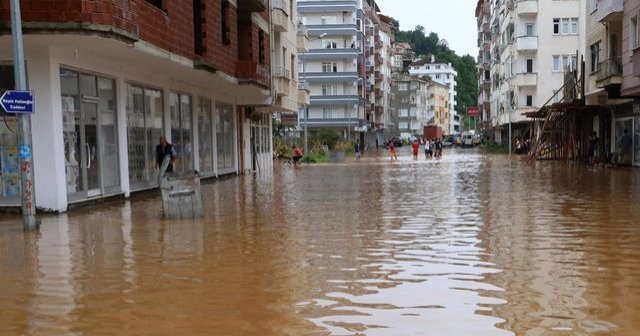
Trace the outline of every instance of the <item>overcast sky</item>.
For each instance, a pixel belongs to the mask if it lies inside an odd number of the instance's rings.
[[[478,53],[477,44],[477,27],[475,15],[476,0],[377,0],[382,13],[390,16],[400,21],[400,29],[405,30],[411,30],[417,25],[423,25],[427,34],[432,31],[437,33],[440,38],[448,41],[449,47],[461,55],[469,54],[474,56]]]

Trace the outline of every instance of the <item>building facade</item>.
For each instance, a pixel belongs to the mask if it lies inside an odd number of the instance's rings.
[[[496,130],[495,139],[499,141],[503,131],[509,123],[524,127],[529,125],[524,113],[535,111],[548,102],[552,103],[562,100],[562,90],[565,71],[575,69],[585,44],[585,1],[574,0],[560,1],[514,0],[487,1],[479,0],[476,13],[478,19],[480,52],[479,59],[479,67],[482,71],[479,80],[479,105],[483,106],[483,116],[486,121],[491,121],[491,126]],[[490,97],[486,96],[489,85],[491,89]],[[486,106],[489,97],[490,106]]]
[[[260,108],[274,104],[275,95],[271,90],[271,59],[272,31],[268,1],[262,0],[208,2],[200,1],[150,1],[104,2],[84,0],[65,3],[64,8],[50,2],[21,0],[29,90],[35,91],[37,111],[32,117],[33,133],[33,150],[37,209],[63,212],[73,203],[116,195],[129,195],[133,192],[157,187],[158,173],[155,157],[155,146],[162,135],[172,142],[178,155],[176,171],[198,170],[203,177],[215,177],[223,174],[248,172],[257,169],[257,157],[271,157],[271,114],[260,112]],[[1,206],[19,205],[19,177],[16,158],[15,120],[8,116],[6,125],[1,125],[2,189]],[[13,88],[12,44],[9,28],[9,3],[2,1],[0,5],[0,56],[1,88]],[[263,160],[267,166],[272,160]]]
[[[435,123],[435,108],[431,109],[429,103],[429,82],[416,77],[402,74],[395,74],[393,84],[393,91],[395,98],[393,104],[394,112],[391,122],[394,125],[392,135],[405,139],[416,137],[421,137],[423,134],[423,127],[429,123]],[[433,101],[435,104],[435,94]]]
[[[298,0],[297,5],[300,22],[309,35],[309,51],[299,54],[300,60],[299,67],[302,80],[307,83],[310,93],[310,103],[307,121],[302,114],[299,126],[304,127],[305,122],[310,130],[322,128],[333,128],[348,138],[364,120],[363,95],[358,83],[363,80],[364,70],[359,68],[363,58],[363,9],[361,0],[345,1],[306,1]]]
[[[448,108],[450,112],[448,116],[451,119],[447,122],[448,128],[443,128],[443,133],[446,135],[460,134],[460,129],[459,118],[455,118],[456,98],[456,82],[457,72],[450,63],[438,62],[432,54],[430,60],[417,60],[412,63],[409,68],[409,72],[411,75],[424,76],[428,76],[435,82],[445,85],[449,88],[449,99],[447,99],[451,104]]]
[[[451,135],[451,133],[447,133],[452,127],[451,123],[452,117],[451,118],[452,112],[451,108],[452,104],[450,100],[451,98],[451,88],[449,85],[443,84],[433,80],[429,80],[428,83],[428,97],[429,115],[433,117],[433,122],[429,121],[429,123],[441,127],[444,135]]]
[[[588,19],[587,28],[587,42],[584,50],[586,65],[585,91],[586,105],[606,107],[606,111],[595,116],[590,124],[591,128],[602,140],[601,147],[603,153],[617,153],[619,164],[640,166],[640,104],[638,99],[640,95],[640,53],[636,52],[640,44],[640,30],[638,23],[640,16],[640,1],[606,0],[594,0],[587,3],[586,14]],[[632,147],[625,150],[622,145],[625,130]]]

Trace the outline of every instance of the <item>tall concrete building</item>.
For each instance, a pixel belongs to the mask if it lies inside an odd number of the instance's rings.
[[[162,135],[173,143],[178,155],[174,169],[179,172],[197,169],[204,178],[255,170],[260,159],[265,165],[271,162],[271,114],[259,109],[274,103],[271,87],[271,29],[269,0],[227,1],[154,1],[140,0],[118,1],[65,1],[62,7],[58,1],[22,0],[22,13],[25,29],[24,41],[29,89],[34,90],[37,112],[32,117],[36,208],[52,211],[64,211],[72,204],[117,195],[129,196],[133,192],[157,187],[157,166],[155,160],[155,146]],[[2,168],[0,206],[20,205],[19,176],[14,116],[0,124],[0,156]],[[13,89],[13,59],[11,37],[4,25],[0,32],[0,89]],[[0,4],[0,19],[6,23],[10,17],[8,3],[3,0]]]
[[[479,59],[479,66],[482,70],[479,80],[480,88],[479,105],[483,106],[484,119],[490,121],[495,133],[496,140],[501,140],[503,131],[506,135],[506,126],[510,121],[517,130],[515,136],[521,131],[528,132],[529,122],[523,114],[537,110],[547,102],[559,101],[563,98],[557,93],[562,89],[564,72],[568,69],[575,69],[585,44],[585,1],[574,0],[558,1],[518,0],[489,1],[479,0],[476,13],[478,19],[480,52]],[[486,96],[487,86],[491,86],[490,97]],[[489,97],[490,107],[485,106]]]
[[[394,51],[392,47],[394,36],[388,17],[379,14],[380,11],[375,1],[366,1],[362,3],[365,7],[365,63],[366,67],[365,92],[366,119],[370,129],[365,141],[366,145],[373,147],[376,142],[383,143],[388,134],[390,122],[392,94],[391,90],[392,82],[392,71]]]
[[[361,0],[331,1],[322,1],[314,0],[306,1],[298,0],[297,5],[300,23],[309,34],[309,51],[300,54],[300,70],[302,81],[308,84],[311,95],[307,121],[302,114],[300,123],[301,129],[305,123],[311,131],[321,128],[330,128],[341,132],[345,137],[352,136],[355,129],[364,123],[364,96],[361,87],[364,76],[364,68],[359,67],[363,60],[364,37],[363,32],[363,9]]]
[[[409,68],[409,72],[411,75],[424,76],[428,76],[435,82],[445,85],[449,88],[449,101],[451,105],[447,108],[451,111],[449,115],[450,120],[446,124],[450,126],[442,131],[444,134],[451,135],[460,133],[460,124],[455,112],[456,104],[455,100],[457,95],[456,82],[457,72],[450,63],[440,62],[437,61],[433,55],[429,60],[417,60],[412,63]]]
[[[309,34],[309,51],[300,54],[300,70],[302,81],[307,83],[311,95],[307,127],[312,132],[321,128],[329,128],[341,132],[343,136],[353,138],[357,137],[369,145],[373,145],[376,139],[382,141],[389,121],[391,94],[391,46],[393,35],[390,25],[381,17],[379,8],[375,0],[300,0],[297,4],[300,23]],[[302,113],[299,130],[306,124]]]
[[[435,123],[435,107],[429,104],[429,87],[430,83],[426,80],[421,79],[417,77],[399,73],[394,75],[393,90],[395,97],[393,104],[394,110],[397,112],[392,115],[393,136],[398,136],[404,139],[423,136],[423,127],[429,123]],[[433,102],[435,103],[435,93]]]

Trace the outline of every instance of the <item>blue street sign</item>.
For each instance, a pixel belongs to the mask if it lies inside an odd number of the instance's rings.
[[[27,91],[7,90],[0,98],[0,106],[8,113],[33,113],[35,109],[34,108],[34,95],[33,91]]]

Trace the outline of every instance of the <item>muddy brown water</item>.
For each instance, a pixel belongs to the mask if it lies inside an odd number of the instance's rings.
[[[406,151],[398,162],[390,163],[385,155],[339,165],[276,168],[271,176],[233,178],[203,187],[206,219],[179,221],[162,221],[159,197],[44,218],[40,233],[24,234],[18,217],[0,217],[0,335],[525,335],[640,335],[640,172],[627,170],[588,170],[581,166],[544,162],[529,167],[517,161],[511,164],[503,157],[482,155],[473,151],[450,151],[440,160],[413,162]]]

